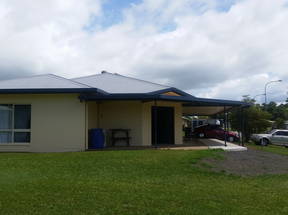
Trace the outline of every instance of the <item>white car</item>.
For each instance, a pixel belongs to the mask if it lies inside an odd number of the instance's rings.
[[[278,129],[273,129],[275,130],[271,130],[269,133],[265,134],[252,134],[251,138],[256,144],[260,144],[265,146],[269,144],[279,145],[283,146],[288,147],[288,130]]]

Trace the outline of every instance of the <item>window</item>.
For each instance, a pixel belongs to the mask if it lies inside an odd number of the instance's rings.
[[[0,104],[0,144],[15,143],[28,143],[30,142],[31,134],[31,105],[20,105],[4,104]]]
[[[274,134],[276,135],[281,136],[288,136],[288,132],[282,131],[278,131]]]
[[[281,136],[288,136],[288,132],[282,131],[278,131],[274,133],[274,135]]]

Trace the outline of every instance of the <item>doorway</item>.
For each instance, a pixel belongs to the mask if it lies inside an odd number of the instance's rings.
[[[152,145],[156,145],[158,144],[162,145],[167,144],[167,145],[174,144],[174,107],[162,107],[152,106],[152,111],[151,109],[152,117]]]

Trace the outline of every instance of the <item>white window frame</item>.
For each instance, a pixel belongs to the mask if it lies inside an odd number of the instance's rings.
[[[12,132],[11,138],[11,142],[4,143],[6,142],[0,143],[0,147],[2,145],[6,145],[17,144],[26,145],[31,143],[31,126],[33,125],[30,125],[30,129],[15,129],[14,126],[14,120],[15,110],[15,106],[20,105],[26,105],[31,107],[31,111],[32,113],[32,105],[30,104],[12,104],[7,103],[3,104],[0,104],[1,105],[11,105],[12,107],[11,129],[0,129],[0,132]],[[30,134],[30,142],[14,142],[14,136],[15,132],[29,132]],[[32,114],[31,115],[30,120],[30,124],[31,122]]]

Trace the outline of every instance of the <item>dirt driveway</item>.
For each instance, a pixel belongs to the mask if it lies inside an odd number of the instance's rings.
[[[268,174],[288,174],[288,156],[276,154],[270,152],[266,152],[259,150],[251,149],[246,150],[248,151],[236,152],[219,152],[220,155],[223,156],[223,159],[209,158],[203,159],[198,165],[204,164],[208,164],[211,168],[212,171],[221,172],[225,172],[229,174],[232,174],[244,176],[252,176]]]

